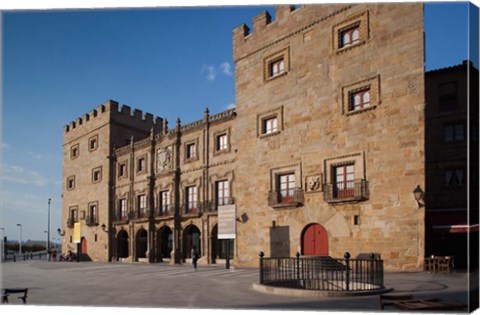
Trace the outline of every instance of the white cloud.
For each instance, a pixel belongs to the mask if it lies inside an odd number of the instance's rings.
[[[32,184],[38,186],[45,186],[48,181],[42,176],[38,172],[27,170],[23,168],[18,166],[14,166],[4,165],[2,168],[3,175],[3,179],[9,181],[24,184]]]
[[[203,65],[202,72],[202,73],[206,73],[207,77],[206,75],[207,80],[211,81],[215,80],[216,76],[216,71],[214,66],[208,65]]]
[[[226,107],[227,110],[232,109],[236,107],[235,103],[230,103],[232,104],[228,104]]]
[[[225,75],[232,76],[233,74],[230,64],[227,62],[225,62],[221,64],[220,67],[221,72],[225,74]]]
[[[5,149],[10,148],[10,145],[6,143],[2,143],[2,148]]]

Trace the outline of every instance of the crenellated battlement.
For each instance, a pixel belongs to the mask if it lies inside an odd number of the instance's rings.
[[[118,102],[110,100],[104,104],[100,105],[95,109],[94,109],[64,126],[64,133],[68,133],[80,127],[89,123],[93,123],[101,119],[109,121],[116,120],[122,121],[123,123],[134,124],[140,123],[149,125],[157,130],[163,130],[163,118],[157,117],[150,113],[145,113],[138,109],[132,109],[130,106],[124,105],[120,108]]]
[[[340,4],[330,5],[303,5],[299,6],[291,5],[277,5],[275,8],[275,19],[274,21],[268,11],[264,11],[252,18],[253,31],[251,32],[249,27],[244,23],[233,30],[233,42],[234,60],[235,62],[285,39],[295,34],[307,29],[352,7],[352,5]]]

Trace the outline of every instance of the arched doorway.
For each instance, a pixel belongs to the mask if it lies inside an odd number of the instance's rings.
[[[139,258],[146,258],[146,252],[148,248],[147,241],[148,238],[147,231],[143,228],[137,232],[136,239],[136,260],[138,261]]]
[[[86,237],[82,237],[81,239],[80,250],[80,254],[87,254],[87,242],[85,238]]]
[[[173,233],[169,226],[164,226],[158,230],[157,235],[157,259],[158,261],[162,261],[164,259],[170,259],[171,257],[171,253],[173,249]]]
[[[201,256],[201,249],[200,232],[198,228],[194,225],[192,224],[185,228],[183,235],[183,257],[186,258],[191,258],[191,249],[195,246],[198,255]]]
[[[128,233],[124,230],[120,230],[117,236],[117,258],[125,258],[129,256],[129,250]]]
[[[216,259],[227,259],[227,250],[228,246],[227,245],[229,245],[230,253],[230,259],[233,259],[234,247],[234,239],[218,239],[218,226],[217,224],[212,228],[211,237],[211,246],[212,262],[215,263]],[[230,244],[227,244],[227,242],[230,242]]]
[[[314,223],[314,224],[307,225],[302,234],[302,251],[303,255],[320,256],[328,256],[329,252],[328,245],[328,234],[325,228],[321,224]]]

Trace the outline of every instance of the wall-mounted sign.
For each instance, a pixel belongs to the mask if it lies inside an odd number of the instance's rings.
[[[81,239],[82,235],[81,230],[81,223],[79,222],[75,222],[74,225],[73,242],[76,243],[81,243]]]
[[[236,205],[225,205],[223,206],[218,206],[218,239],[236,239]]]

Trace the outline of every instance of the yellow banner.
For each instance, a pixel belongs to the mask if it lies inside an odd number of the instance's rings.
[[[80,243],[81,241],[81,223],[79,222],[75,222],[74,225],[73,241],[76,243]]]

